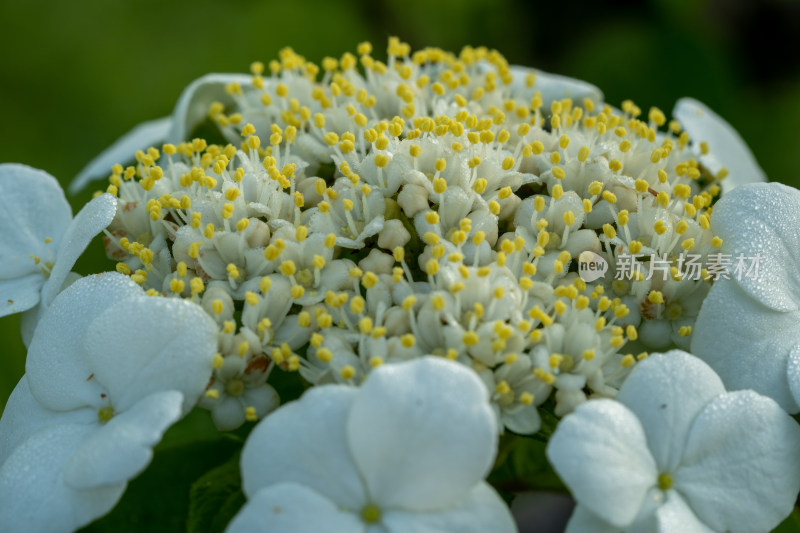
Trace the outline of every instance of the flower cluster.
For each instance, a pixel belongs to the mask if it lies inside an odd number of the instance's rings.
[[[540,426],[536,408],[555,391],[556,414],[567,414],[590,394],[612,398],[637,359],[673,344],[687,348],[699,306],[710,285],[707,279],[685,279],[680,254],[689,251],[704,258],[722,244],[709,228],[709,210],[727,170],[711,175],[696,157],[709,151],[654,107],[645,115],[632,101],[615,110],[590,86],[511,66],[497,52],[467,48],[457,56],[433,48],[410,53],[408,45],[391,39],[386,64],[373,58],[367,43],[338,59],[326,58],[320,68],[287,49],[270,65],[252,64],[252,76],[225,82],[225,100],[208,103],[208,119],[218,125],[228,144],[212,144],[200,139],[139,150],[134,166],[115,165],[107,191],[119,197],[119,212],[107,232],[106,249],[121,271],[152,292],[199,302],[220,325],[219,350],[213,382],[202,402],[222,430],[262,416],[275,405],[274,392],[264,381],[274,366],[299,373],[311,383],[359,383],[378,365],[436,353],[474,368],[486,383],[503,426],[519,433],[534,433]],[[584,251],[596,252],[614,267],[620,255],[639,254],[644,270],[651,253],[669,263],[668,278],[601,279],[588,284],[577,276],[576,259]]]

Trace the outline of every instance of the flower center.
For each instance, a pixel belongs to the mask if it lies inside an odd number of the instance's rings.
[[[313,284],[314,278],[313,274],[310,269],[305,269],[300,270],[295,276],[297,281],[300,285],[306,288],[310,288]]]
[[[673,483],[673,479],[671,475],[666,473],[663,473],[658,476],[658,485],[660,490],[665,491],[671,488]]]
[[[98,418],[101,423],[105,423],[109,421],[114,415],[114,408],[109,406],[98,409]]]
[[[238,396],[242,394],[244,390],[244,384],[241,380],[237,379],[233,379],[228,381],[226,385],[226,391],[229,395],[234,396]]]
[[[677,320],[682,316],[682,307],[678,302],[673,302],[668,305],[665,312],[667,318],[672,321]]]
[[[365,522],[370,523],[376,523],[380,521],[382,514],[380,509],[377,505],[373,504],[368,504],[361,510],[361,517]]]

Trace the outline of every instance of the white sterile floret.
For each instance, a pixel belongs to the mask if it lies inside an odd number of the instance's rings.
[[[0,531],[71,532],[110,511],[122,495],[128,482],[146,468],[164,431],[192,408],[209,381],[216,344],[216,326],[200,307],[188,301],[147,297],[135,283],[116,272],[81,278],[59,295],[39,322],[28,353],[26,373],[13,392],[0,421]]]
[[[484,387],[474,373],[456,363],[429,357],[377,368],[359,389],[335,384],[311,389],[298,401],[282,407],[255,428],[246,442],[241,461],[243,487],[249,501],[229,525],[228,532],[284,531],[298,533],[320,528],[333,533],[380,531],[395,532],[421,531],[510,532],[517,530],[507,508],[491,487],[482,480],[492,465],[496,449],[496,426]]]
[[[568,533],[625,531],[654,532],[660,531],[757,533],[773,530],[792,510],[800,485],[800,427],[775,402],[752,391],[727,392],[719,378],[705,363],[691,355],[677,350],[648,357],[635,368],[622,387],[616,401],[601,400],[585,403],[561,421],[547,446],[547,457],[579,503],[567,527]]]
[[[723,240],[720,252],[727,255],[730,263],[725,277],[717,280],[703,303],[696,325],[692,350],[716,370],[729,389],[751,389],[772,398],[791,414],[800,411],[800,331],[797,326],[800,315],[800,288],[798,284],[797,267],[800,262],[800,236],[797,231],[800,221],[800,191],[778,183],[744,185],[727,194],[715,206],[711,220],[713,229]]]
[[[0,226],[3,230],[0,239],[0,255],[4,258],[0,270],[0,293],[2,297],[0,316],[26,311],[41,303],[39,312],[33,312],[40,316],[62,288],[75,262],[94,236],[109,224],[114,216],[116,200],[109,194],[101,195],[88,203],[73,220],[72,212],[56,179],[43,171],[19,164],[2,164],[0,168]],[[36,317],[32,317],[28,333],[32,333]]]
[[[131,159],[134,152],[164,142],[179,142],[187,138],[195,127],[205,119],[208,113],[208,106],[216,100],[233,101],[225,92],[225,87],[233,83],[248,83],[251,79],[245,74],[208,74],[194,81],[184,89],[171,116],[151,120],[140,124],[124,135],[85,166],[74,179],[69,188],[71,194],[81,190],[93,180],[105,175],[114,164]]]
[[[767,178],[744,141],[735,129],[706,105],[692,98],[682,98],[677,103],[673,113],[689,134],[697,143],[700,159],[715,176],[721,171],[727,178],[722,181],[723,191],[728,192],[738,186],[750,183],[767,181]]]

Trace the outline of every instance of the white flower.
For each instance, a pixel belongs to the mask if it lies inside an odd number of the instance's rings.
[[[112,165],[131,159],[135,152],[163,142],[180,142],[187,139],[193,129],[207,117],[209,105],[216,100],[229,104],[232,100],[224,88],[231,83],[249,83],[251,77],[241,74],[219,74],[213,73],[204,76],[194,81],[183,90],[171,116],[144,122],[138,125],[121,137],[87,164],[74,179],[69,188],[71,193],[75,193],[83,189],[90,182],[101,177],[107,177]]]
[[[329,532],[423,532],[427,531],[494,532],[516,531],[507,507],[482,479],[492,465],[496,449],[496,423],[483,385],[474,373],[456,363],[429,357],[377,368],[359,389],[334,384],[308,390],[301,400],[284,406],[260,423],[250,435],[242,455],[243,487],[249,501],[227,529],[231,532],[279,531],[298,532],[321,530]]]
[[[0,292],[3,296],[0,305],[0,316],[25,311],[41,303],[41,312],[50,304],[61,289],[75,262],[94,236],[108,225],[114,217],[116,202],[112,195],[104,194],[90,201],[73,220],[72,212],[56,179],[47,173],[21,164],[1,164],[0,169],[0,251],[3,261],[0,267]]]
[[[713,229],[723,240],[720,252],[728,255],[731,262],[729,278],[717,280],[704,302],[697,320],[692,350],[715,370],[730,389],[751,389],[772,398],[791,414],[800,411],[800,330],[797,326],[800,315],[800,287],[797,274],[800,263],[800,236],[797,230],[800,226],[800,191],[777,183],[745,185],[724,196],[715,206],[711,222]],[[736,270],[740,254],[744,258],[745,270]],[[757,263],[757,269],[749,270],[753,263]]]
[[[120,498],[128,482],[145,468],[152,457],[152,449],[166,430],[193,406],[209,381],[216,344],[216,326],[200,307],[188,301],[147,297],[134,282],[115,272],[79,279],[56,298],[39,323],[29,349],[25,375],[11,395],[0,424],[0,530],[38,532],[72,531],[107,513]]]
[[[734,188],[748,183],[768,181],[765,174],[742,138],[727,122],[704,104],[691,98],[682,98],[676,104],[673,114],[693,140],[707,143],[708,149],[700,148],[700,160],[715,176],[724,168],[728,170],[727,178],[722,181],[723,192],[729,192]]]
[[[800,428],[774,401],[750,391],[726,392],[721,381],[707,365],[689,354],[677,350],[651,356],[637,366],[622,387],[616,401],[600,400],[584,403],[560,423],[548,445],[547,456],[578,502],[567,532],[669,531],[696,532],[722,531],[741,532],[768,532],[791,512],[800,486]]]

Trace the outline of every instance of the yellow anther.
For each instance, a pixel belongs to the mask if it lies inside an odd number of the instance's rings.
[[[281,273],[286,276],[290,276],[294,275],[296,271],[296,265],[292,260],[288,260],[281,263],[280,268]]]
[[[473,331],[466,331],[462,336],[462,341],[465,346],[472,346],[478,343],[480,339],[477,333]]]
[[[589,194],[594,196],[600,194],[603,189],[603,183],[598,181],[594,181],[592,182],[591,182],[587,189]]]
[[[611,347],[617,349],[622,347],[625,343],[625,339],[620,335],[614,335],[609,339],[609,343]]]
[[[654,225],[654,230],[656,234],[661,235],[665,233],[667,229],[667,227],[666,223],[662,220],[657,220]]]
[[[507,394],[512,391],[511,390],[510,386],[508,384],[505,380],[498,382],[495,388],[496,392],[497,393],[501,395]]]
[[[684,250],[688,251],[693,249],[695,245],[695,239],[693,238],[689,238],[684,240],[681,244],[681,246]]]
[[[356,370],[350,365],[346,365],[340,369],[339,373],[342,379],[349,380],[353,378],[356,374]]]
[[[555,380],[555,376],[551,373],[547,371],[542,368],[536,368],[534,371],[534,375],[539,379],[550,386]]]
[[[185,281],[175,278],[170,281],[170,290],[174,293],[178,294],[182,293],[185,287]]]

